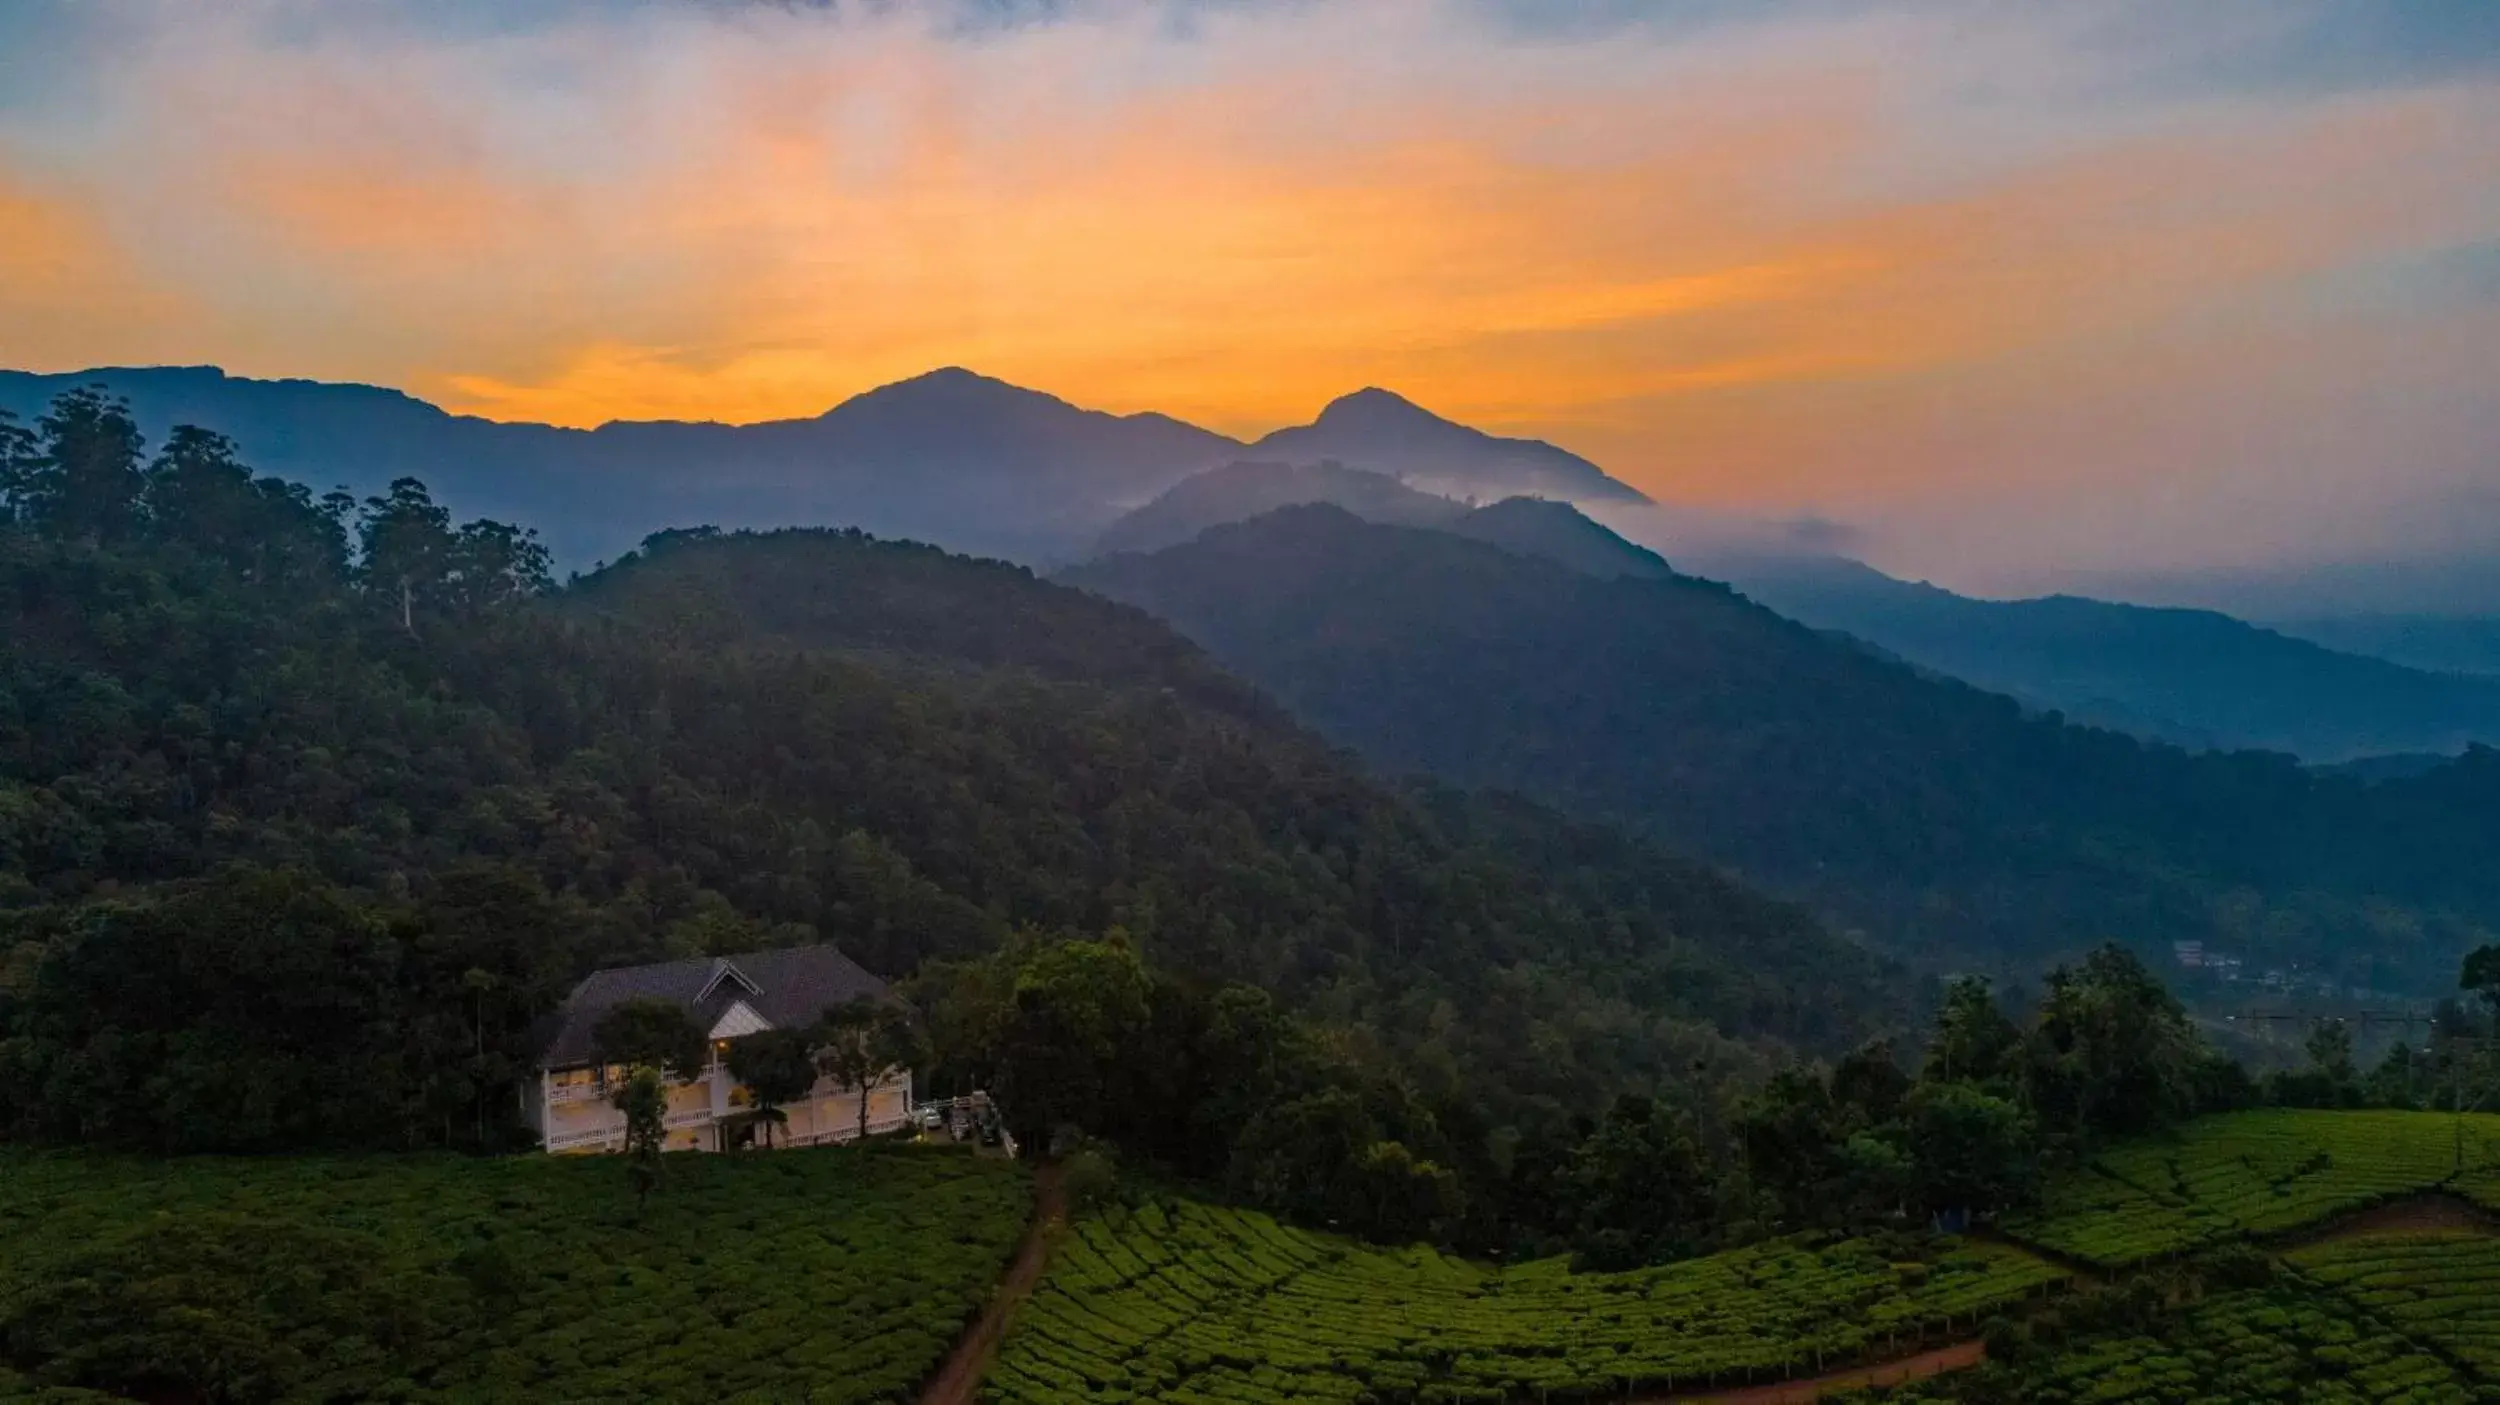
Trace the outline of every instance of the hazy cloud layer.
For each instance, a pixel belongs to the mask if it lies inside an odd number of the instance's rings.
[[[1171,3],[103,4],[0,9],[0,363],[56,369],[101,362],[217,361],[241,372],[374,379],[483,415],[557,420],[804,415],[877,382],[957,362],[1112,409],[1162,408],[1240,434],[1299,419],[1345,388],[1381,383],[1492,430],[1552,437],[1663,498],[1771,522],[1815,520],[1885,564],[1969,586],[2009,588],[2071,574],[2499,550],[2500,124],[2500,5],[2271,0],[2014,6],[1979,3]]]

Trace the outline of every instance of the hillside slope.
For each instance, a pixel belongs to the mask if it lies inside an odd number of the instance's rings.
[[[1249,462],[1245,460],[1190,476],[1113,523],[1095,543],[1094,555],[1152,551],[1191,540],[1208,527],[1244,520],[1284,507],[1329,502],[1373,522],[1418,527],[1444,526],[1469,513],[1464,503],[1413,488],[1389,474],[1353,468],[1331,461],[1309,464]]]
[[[1326,731],[1390,767],[1427,770],[1463,784],[1508,786],[1586,813],[1626,821],[1810,901],[1902,949],[2021,974],[2041,958],[2116,936],[2155,948],[2189,937],[2264,959],[2324,968],[2353,985],[2446,988],[2457,958],[2500,913],[2500,883],[2478,853],[2500,836],[2500,752],[2480,752],[2425,777],[2373,786],[2310,775],[2288,758],[2241,754],[2198,757],[2026,714],[2014,701],[1917,672],[1779,617],[1723,587],[1688,579],[1598,580],[1441,533],[1375,526],[1331,508],[1299,508],[1207,533],[1187,547],[1093,563],[1064,578],[1159,613]]]
[[[1665,560],[1654,552],[1633,543],[1583,514],[1569,503],[1515,496],[1479,508],[1443,528],[1455,535],[1497,546],[1514,554],[1549,561],[1583,575],[1604,579],[1626,578],[1663,579],[1675,574]]]
[[[1760,557],[1702,561],[1700,568],[1786,616],[1851,634],[1924,666],[2086,721],[2194,747],[2282,750],[2322,764],[2393,753],[2456,753],[2475,742],[2500,743],[2500,681],[2425,672],[2324,647],[2212,612],[2114,604],[2068,596],[2016,601],[1978,600],[1887,576],[1859,563],[1835,558]]]
[[[394,603],[336,583],[251,584],[174,544],[101,550],[0,532],[0,943],[59,953],[33,991],[0,991],[0,1046],[23,1068],[81,1067],[128,1093],[55,1099],[63,1085],[32,1073],[0,1092],[0,1125],[71,1137],[250,1146],[457,1135],[505,1116],[531,1018],[589,966],[832,938],[876,972],[897,977],[1045,934],[1122,932],[1170,980],[1254,985],[1373,1053],[1385,1077],[1421,1079],[1470,1159],[1484,1155],[1465,1128],[1554,1122],[1707,1057],[1733,1075],[1786,1046],[1833,1049],[1899,1023],[1913,996],[1906,978],[1787,907],[1623,836],[1508,800],[1386,788],[1142,614],[1004,567],[850,533],[679,534],[539,605],[421,610],[405,629]],[[238,1066],[269,1090],[210,1117],[187,1111],[184,1077],[228,1078]],[[220,1032],[214,1062],[171,1036],[197,1018]],[[290,999],[321,1013],[307,1030],[257,1014]],[[379,1062],[343,1085],[322,1069]],[[130,1061],[82,1065],[109,1046]]]

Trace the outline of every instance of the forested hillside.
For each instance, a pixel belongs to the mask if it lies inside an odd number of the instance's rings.
[[[2023,975],[2045,958],[2116,938],[2154,949],[2191,937],[2261,962],[2304,963],[2356,986],[2439,989],[2500,913],[2500,872],[2487,859],[2500,835],[2500,752],[2482,750],[2420,778],[2374,785],[2308,774],[2286,756],[2189,754],[2025,713],[2013,700],[1929,676],[1781,618],[1722,587],[1690,579],[1600,580],[1436,532],[1373,526],[1333,508],[1298,508],[1210,532],[1185,547],[1097,562],[1065,577],[1164,616],[1325,731],[1391,768],[1428,770],[1459,784],[1508,786],[1596,817],[1625,821],[1810,901],[1894,947],[1942,962]]]
[[[1247,1127],[1302,1159],[1260,1183],[1279,1196],[1386,1142],[1459,1190],[1488,1184],[1495,1133],[1560,1129],[1622,1092],[1675,1081],[1703,1092],[1791,1047],[1836,1051],[1903,1018],[1907,980],[1801,915],[1637,842],[1512,801],[1385,787],[1142,614],[1003,567],[849,533],[664,536],[629,562],[557,592],[529,534],[488,521],[456,525],[413,480],[356,505],[253,476],[213,434],[180,433],[152,461],[111,402],[74,396],[10,446],[10,524],[0,529],[0,1036],[0,1124],[13,1136],[165,1149],[497,1143],[536,1018],[592,965],[829,938],[884,975],[921,978],[947,1068],[1021,1080],[1025,1110],[1116,1108],[1180,1164],[1221,1176]],[[1021,992],[1107,971],[1137,996],[1080,1068]]]

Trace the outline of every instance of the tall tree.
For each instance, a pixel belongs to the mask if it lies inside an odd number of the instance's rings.
[[[647,1067],[660,1070],[682,1081],[694,1081],[704,1073],[710,1057],[705,1033],[677,1002],[661,998],[640,997],[623,1001],[602,1015],[592,1029],[593,1052],[605,1064]]]
[[[873,1068],[872,1082],[880,1082],[926,1062],[931,1054],[925,1033],[910,1008],[893,1001],[881,1002],[869,1022],[864,1039],[869,1062]],[[858,1133],[863,1140],[868,1132],[869,1101],[863,1096],[860,1103]]]
[[[33,433],[8,411],[0,410],[0,527],[18,520],[40,459],[38,442]]]
[[[38,422],[42,448],[20,490],[32,521],[56,537],[93,542],[115,542],[135,536],[142,525],[146,483],[142,459],[145,442],[125,402],[96,387],[81,387],[59,395]]]
[[[2464,957],[2460,971],[2459,986],[2463,990],[2478,997],[2489,1012],[2500,1015],[2500,944],[2479,946]]]
[[[1627,1095],[1619,1098],[1576,1157],[1569,1179],[1576,1205],[1583,1262],[1595,1269],[1622,1268],[1689,1255],[1709,1236],[1714,1206],[1712,1180],[1689,1136],[1649,1098]]]
[[[1059,942],[1040,947],[1023,963],[993,1036],[1004,1117],[1021,1143],[1037,1150],[1046,1147],[1053,1130],[1063,1125],[1096,1131],[1113,1112],[1115,1091],[1136,1063],[1156,1057],[1142,1042],[1150,1023],[1152,982],[1141,960],[1123,939]]]
[[[2179,1003],[2132,952],[2113,944],[2093,950],[2078,966],[2055,969],[2023,1055],[2026,1098],[2046,1130],[2083,1137],[2141,1132],[2185,1115],[2196,1108],[2199,1072],[2209,1055]]]
[[[1910,1094],[1903,1112],[1904,1141],[1911,1165],[1911,1185],[1924,1214],[1989,1213],[2025,1204],[2036,1195],[2040,1177],[2037,1130],[2019,1106],[1965,1083],[1923,1084]]]
[[[612,1104],[623,1114],[626,1122],[626,1153],[629,1177],[637,1195],[637,1211],[646,1210],[649,1197],[660,1181],[664,1145],[667,1093],[661,1073],[650,1065],[636,1065],[611,1095]]]
[[[861,997],[827,1010],[817,1032],[816,1063],[835,1084],[857,1091],[857,1133],[863,1140],[869,1132],[871,1090],[880,1082],[923,1057],[920,1035],[908,1009],[892,1001]]]
[[[154,533],[225,562],[245,579],[260,582],[328,582],[344,571],[346,551],[343,494],[317,504],[307,488],[272,477],[255,477],[226,437],[191,425],[177,426],[147,471],[146,514]]]
[[[2008,1073],[2008,1060],[2021,1043],[2021,1033],[1999,1008],[1985,977],[1964,976],[1949,984],[1937,1016],[1922,1075],[1930,1080],[1986,1082]]]
[[[2358,1077],[2351,1026],[2342,1019],[2321,1019],[2314,1024],[2305,1041],[2304,1046],[2312,1071],[2336,1087],[2352,1084]]]
[[[819,1076],[808,1031],[770,1028],[732,1041],[724,1061],[729,1075],[749,1090],[769,1146],[773,1128],[788,1121],[784,1107],[807,1096]]]
[[[360,554],[359,574],[368,591],[384,602],[405,632],[415,634],[418,611],[442,604],[454,571],[457,543],[448,511],[435,503],[424,483],[411,477],[393,480],[386,495],[366,498],[358,523]]]
[[[474,616],[544,594],[553,584],[551,556],[537,538],[537,531],[481,518],[463,525],[452,540],[448,558],[448,603],[462,614]]]

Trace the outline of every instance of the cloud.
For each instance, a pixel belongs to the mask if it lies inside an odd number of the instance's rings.
[[[1163,409],[1245,435],[1304,417],[1348,386],[1388,382],[1489,429],[1553,437],[1658,494],[1767,523],[1821,513],[1861,528],[1853,547],[1938,579],[2001,580],[2048,559],[2114,568],[2376,548],[2430,531],[2490,427],[2476,376],[2500,346],[2476,299],[2500,225],[2500,105],[2475,14],[2404,4],[2102,1],[2066,6],[1362,0],[1358,3],[941,3],[103,4],[1,15],[46,61],[0,58],[0,192],[39,192],[4,238],[87,260],[71,281],[0,260],[0,309],[56,308],[0,323],[0,356],[42,366],[172,358],[402,384],[463,410],[587,425],[609,417],[766,418],[810,414],[855,391],[941,364],[966,364],[1113,410]]]

